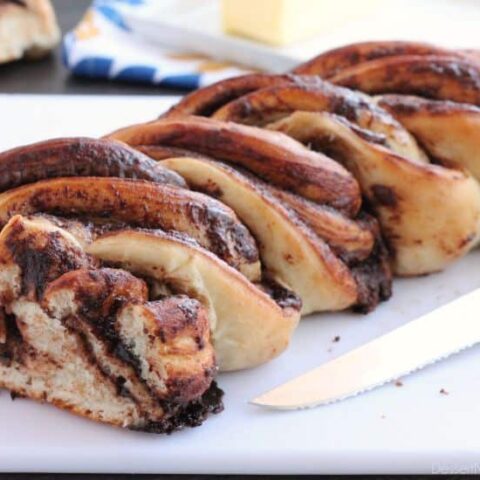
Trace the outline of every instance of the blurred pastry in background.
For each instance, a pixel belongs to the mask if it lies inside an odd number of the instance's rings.
[[[36,59],[44,56],[60,41],[60,30],[58,26],[54,10],[49,0],[0,0],[0,63],[4,63],[22,58]]]

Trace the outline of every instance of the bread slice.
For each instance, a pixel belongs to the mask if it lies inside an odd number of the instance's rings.
[[[0,386],[16,394],[52,404],[88,418],[118,426],[154,432],[170,432],[181,427],[199,425],[210,412],[221,410],[221,392],[213,382],[216,366],[206,309],[199,302],[184,295],[150,300],[146,282],[124,270],[101,267],[98,261],[86,253],[71,234],[42,218],[14,216],[0,233],[0,259],[2,263],[0,282],[1,315],[0,340]]]

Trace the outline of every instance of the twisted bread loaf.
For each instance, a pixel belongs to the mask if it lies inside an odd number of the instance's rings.
[[[221,410],[221,393],[213,381],[217,367],[227,370],[251,367],[273,358],[285,348],[301,313],[350,308],[367,311],[391,295],[391,270],[400,275],[418,275],[442,269],[477,244],[480,230],[480,198],[477,135],[480,115],[479,53],[468,51],[450,51],[421,43],[385,42],[353,45],[325,53],[285,75],[254,74],[227,80],[188,95],[157,121],[126,127],[102,139],[58,139],[0,153],[0,384],[14,392],[50,402],[96,420],[143,430],[165,432],[200,423],[209,413]]]

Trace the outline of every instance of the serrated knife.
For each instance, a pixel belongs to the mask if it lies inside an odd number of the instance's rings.
[[[308,408],[330,403],[348,398],[404,376],[448,356],[480,342],[480,288],[455,300],[372,341],[351,351],[253,399],[251,403],[263,407],[286,410]]]

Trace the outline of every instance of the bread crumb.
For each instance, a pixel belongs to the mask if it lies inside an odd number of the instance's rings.
[[[399,380],[396,380],[394,383],[395,386],[397,387],[401,387],[403,386],[403,382]]]

